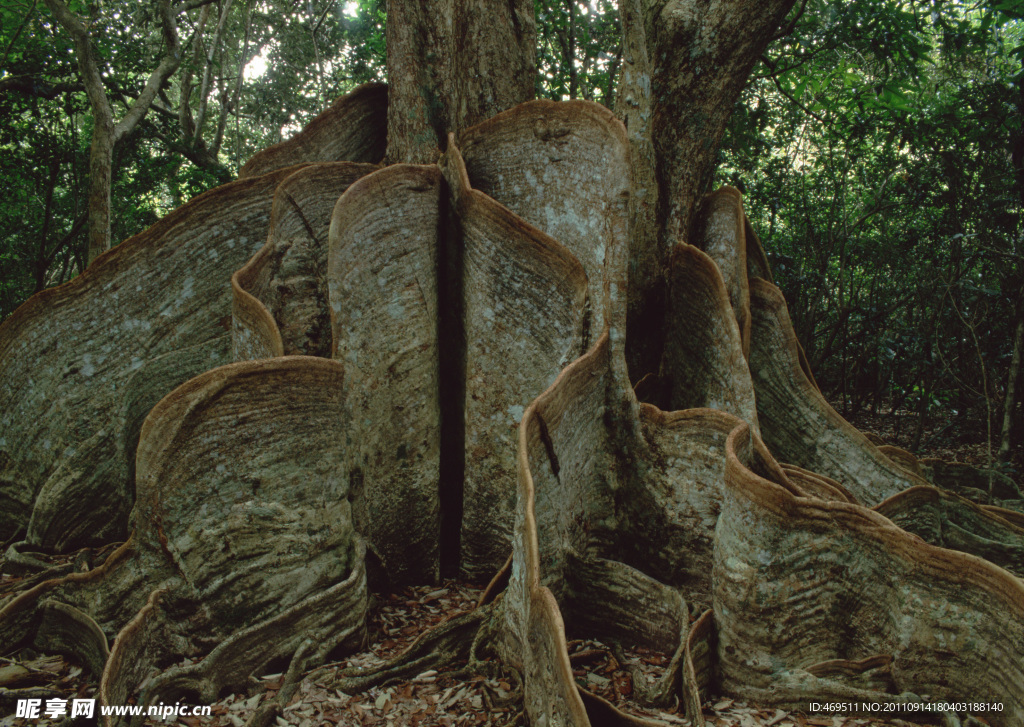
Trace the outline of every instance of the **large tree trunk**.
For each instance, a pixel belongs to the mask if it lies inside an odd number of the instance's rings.
[[[530,0],[442,0],[426,3],[389,0],[386,34],[388,75],[390,92],[387,160],[392,163],[433,163],[446,145],[449,132],[458,135],[461,131],[533,97],[536,68],[535,52],[536,34],[533,4]]]
[[[618,103],[630,140],[633,173],[630,217],[629,348],[627,356],[633,381],[658,372],[664,347],[664,317],[669,294],[667,277],[668,259],[675,244],[691,242],[692,228],[701,200],[709,190],[718,147],[728,119],[754,65],[764,52],[795,0],[754,3],[737,0],[624,0],[621,4],[624,56]]]
[[[789,3],[636,3],[625,9],[629,66],[622,86],[629,131],[605,108],[586,102],[519,102],[528,92],[530,8],[471,1],[428,4],[392,1],[388,23],[391,87],[366,86],[336,103],[295,138],[253,157],[238,180],[199,197],[103,258],[72,283],[32,298],[0,327],[0,536],[11,539],[8,561],[31,569],[42,551],[113,540],[133,526],[129,540],[89,573],[53,572],[0,606],[2,641],[75,653],[96,674],[105,704],[172,702],[189,693],[206,702],[284,656],[293,676],[364,637],[367,583],[431,581],[454,563],[475,578],[500,570],[479,609],[450,620],[380,672],[343,674],[338,686],[350,693],[468,651],[471,671],[488,652],[523,674],[523,709],[535,725],[645,724],[589,693],[573,677],[567,639],[594,638],[656,649],[671,658],[655,683],[635,686],[637,699],[660,708],[681,702],[692,725],[703,727],[702,702],[712,688],[767,704],[806,709],[807,701],[889,703],[908,711],[918,695],[1001,704],[983,716],[1000,727],[1024,721],[1024,515],[930,486],[922,473],[943,470],[892,447],[877,447],[830,408],[815,385],[762,249],[732,188],[704,195],[715,146],[743,80]],[[657,406],[638,402],[629,376],[658,373]],[[1021,508],[1019,490],[1001,481],[998,503]],[[386,115],[390,166],[371,165],[383,154]],[[295,684],[287,683],[274,703],[282,709]],[[199,661],[164,669],[186,655]]]

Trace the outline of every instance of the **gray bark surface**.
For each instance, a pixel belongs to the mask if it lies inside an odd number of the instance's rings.
[[[389,21],[386,28],[388,76],[391,92],[387,124],[387,160],[391,163],[435,163],[450,134],[460,135],[464,130],[522,102],[532,99],[534,94],[536,32],[533,3],[528,0],[438,0],[426,3],[389,0],[387,7]]]
[[[716,152],[727,121],[750,72],[767,47],[794,0],[773,0],[756,4],[737,0],[625,0],[620,6],[623,28],[623,69],[617,105],[629,136],[632,158],[632,196],[630,204],[629,361],[631,379],[638,382],[645,374],[658,372],[663,348],[663,321],[669,285],[665,277],[671,252],[677,243],[699,244],[691,237],[699,207],[710,186]]]
[[[201,196],[102,257],[77,279],[34,296],[0,326],[0,496],[0,538],[9,539],[22,527],[32,545],[64,549],[124,537],[133,494],[132,471],[139,418],[175,386],[205,370],[229,362],[230,292],[224,281],[259,248],[265,238],[274,190],[288,171],[224,185]]]
[[[735,189],[703,197],[708,158],[693,145],[716,136],[756,51],[788,5],[724,2],[630,5],[627,27],[644,29],[628,63],[663,63],[628,82],[645,94],[631,130],[594,104],[533,102],[504,111],[517,92],[490,94],[472,78],[442,78],[446,102],[434,108],[427,53],[466,44],[482,4],[396,5],[389,153],[419,161],[376,168],[346,162],[293,167],[232,183],[200,198],[102,258],[75,282],[35,297],[0,327],[1,486],[8,537],[27,522],[30,536],[10,551],[25,564],[35,543],[66,549],[85,537],[112,538],[134,504],[133,535],[96,569],[48,579],[0,604],[2,643],[62,646],[101,674],[100,697],[105,704],[146,703],[239,688],[271,660],[291,657],[291,675],[321,663],[331,649],[354,649],[366,633],[367,581],[432,581],[462,555],[464,570],[480,575],[512,554],[475,611],[451,618],[376,673],[343,674],[339,684],[354,691],[467,654],[469,671],[487,669],[480,656],[494,653],[522,676],[522,705],[532,725],[650,725],[582,689],[572,674],[567,641],[578,637],[645,645],[671,655],[656,682],[635,692],[649,705],[683,704],[691,724],[703,727],[702,701],[713,687],[763,705],[802,706],[814,699],[904,702],[924,693],[940,700],[1002,702],[1004,710],[983,715],[996,727],[1016,727],[1024,717],[1024,525],[1019,490],[998,480],[999,506],[969,501],[974,475],[868,441],[821,398]],[[362,90],[313,123],[317,133],[375,116]],[[319,159],[330,135],[309,134],[259,163]],[[626,362],[650,364],[664,409],[637,400]],[[519,37],[530,25],[514,4],[495,11],[495,38]],[[491,76],[498,47],[490,38],[471,62]],[[650,313],[630,344],[624,322],[637,311]],[[355,154],[379,135],[355,129]],[[657,186],[656,205],[635,186],[645,178]],[[669,57],[665,48],[678,42],[695,52]],[[925,478],[959,484],[957,493],[931,485]],[[186,654],[198,661],[159,672]],[[100,502],[106,521],[81,507]],[[473,128],[466,119],[501,112]]]

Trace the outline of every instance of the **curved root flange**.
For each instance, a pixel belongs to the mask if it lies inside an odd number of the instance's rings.
[[[671,410],[699,408],[717,409],[750,422],[757,432],[757,410],[753,385],[745,356],[749,346],[749,297],[745,286],[739,291],[730,290],[715,260],[694,246],[681,244],[676,246],[670,259],[670,297],[662,375],[668,383],[667,399]],[[746,339],[737,321],[743,315],[746,328]],[[730,302],[730,294],[738,297],[738,302]]]
[[[813,698],[907,701],[925,696],[962,701],[968,693],[1007,705],[1000,724],[1016,724],[1022,710],[1022,584],[1015,576],[984,560],[930,546],[859,503],[923,481],[896,465],[828,408],[802,369],[800,353],[776,292],[763,280],[750,281],[754,303],[751,364],[770,398],[783,392],[800,403],[811,447],[793,449],[805,459],[817,456],[842,479],[776,463],[745,422],[724,412],[707,410],[667,413],[643,405],[636,428],[615,409],[622,398],[610,364],[616,355],[606,335],[527,409],[519,435],[520,496],[512,574],[506,600],[510,657],[523,660],[527,712],[536,720],[586,726],[591,718],[626,725],[630,719],[602,700],[575,694],[565,649],[567,628],[614,632],[632,628],[616,617],[619,603],[581,616],[586,604],[629,598],[635,578],[610,577],[602,558],[621,556],[633,538],[650,539],[665,527],[643,529],[643,511],[681,513],[696,505],[714,531],[713,618],[708,613],[688,635],[683,657],[682,695],[691,717],[700,723],[700,687],[714,681],[717,661],[723,688],[756,701],[804,707]],[[992,508],[972,507],[960,514],[1002,529],[1002,553],[1013,557],[1017,524]],[[708,506],[694,499],[691,476],[706,456]],[[637,563],[671,582],[671,572],[650,555]],[[690,422],[699,436],[690,442],[672,431]],[[721,309],[730,302],[717,287],[710,296]],[[690,556],[700,550],[689,543],[672,546]],[[600,572],[600,587],[586,581],[588,574]],[[780,414],[767,407],[773,422]]]
[[[458,140],[470,184],[561,244],[578,260],[587,274],[593,318],[590,329],[594,338],[608,325],[614,340],[625,335],[626,248],[628,240],[626,207],[629,193],[628,142],[624,126],[607,108],[589,101],[556,102],[539,100],[523,103],[465,131]]]
[[[252,671],[299,648],[308,639],[315,644],[305,658],[322,659],[334,646],[355,647],[365,636],[366,585],[362,545],[352,527],[348,487],[337,443],[346,428],[341,365],[333,361],[310,357],[289,357],[224,366],[194,378],[168,395],[154,408],[143,427],[138,454],[138,491],[134,537],[97,569],[41,584],[0,611],[0,628],[22,639],[48,634],[46,616],[52,605],[42,597],[69,603],[94,618],[108,633],[117,633],[101,680],[101,698],[112,704],[125,704],[130,697],[146,701],[186,691],[198,691],[209,701],[224,685],[239,686]],[[201,663],[154,676],[184,656],[197,657],[213,649]],[[94,641],[79,635],[63,641],[87,646]]]
[[[258,152],[240,169],[239,178],[248,178],[299,163],[347,161],[376,164],[384,157],[388,90],[386,84],[370,83],[358,87],[348,94],[339,98],[327,109],[311,121],[298,133],[290,139]]]
[[[169,391],[192,376],[229,361],[230,295],[223,282],[253,254],[265,237],[274,188],[294,170],[233,182],[202,194],[143,232],[100,256],[77,279],[35,295],[0,326],[0,498],[0,539],[8,539],[19,526],[27,526],[27,542],[60,550],[88,543],[124,538],[133,494],[132,472],[138,426],[147,411]]]
[[[749,356],[750,336],[750,301],[747,253],[752,244],[746,240],[747,222],[743,209],[741,192],[733,187],[725,186],[708,195],[697,218],[696,238],[697,246],[711,258],[720,272],[740,334],[743,354]]]
[[[234,361],[289,355],[330,356],[329,308],[326,275],[330,218],[337,199],[356,180],[377,169],[375,165],[344,162],[314,164],[303,168],[282,181],[275,191],[266,244],[240,269],[232,275],[232,350]]]
[[[726,481],[729,491],[718,525],[715,554],[715,609],[723,687],[729,692],[760,702],[804,706],[809,698],[888,702],[905,692],[953,701],[1002,702],[1004,712],[984,714],[997,725],[1017,725],[1024,717],[1024,584],[1008,572],[979,558],[927,545],[878,514],[857,505],[799,497],[757,474],[742,462],[770,457],[744,427],[738,427],[728,438]],[[880,664],[877,657],[887,657],[892,663],[882,681],[870,675]],[[845,669],[827,667],[842,659]]]
[[[641,724],[602,700],[578,692],[569,666],[566,638],[567,624],[575,636],[595,636],[655,647],[674,655],[657,693],[645,696],[659,701],[677,699],[699,707],[698,664],[706,685],[708,648],[694,657],[696,644],[711,638],[711,623],[705,618],[698,633],[690,639],[687,610],[679,591],[643,572],[653,570],[661,577],[688,583],[694,594],[709,588],[710,562],[705,573],[696,560],[689,564],[691,575],[674,573],[649,553],[631,565],[608,559],[624,556],[632,540],[646,541],[657,527],[639,521],[644,510],[660,511],[663,522],[694,525],[710,550],[720,491],[725,434],[742,422],[733,416],[713,410],[664,414],[650,406],[641,409],[650,444],[632,443],[642,461],[627,462],[618,448],[618,426],[608,410],[621,401],[611,362],[610,340],[607,331],[592,349],[565,369],[553,385],[529,406],[520,429],[519,456],[520,494],[511,578],[505,597],[505,614],[510,634],[505,656],[524,668],[526,709],[533,720],[584,726],[592,723]],[[702,460],[698,488],[675,480],[674,468]],[[665,488],[659,499],[630,502],[647,488],[647,498]],[[677,544],[690,558],[701,549]],[[699,533],[686,538],[700,541]],[[699,708],[691,717],[700,718]]]
[[[806,375],[802,366],[799,346],[789,319],[784,298],[778,288],[762,279],[755,278],[750,281],[752,321],[750,364],[765,443],[778,459],[824,475],[840,483],[860,501],[870,506],[912,486],[926,484],[925,480],[894,464],[829,405]]]

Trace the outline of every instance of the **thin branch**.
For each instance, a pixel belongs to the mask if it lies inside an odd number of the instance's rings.
[[[35,9],[38,0],[33,0],[32,3],[17,30],[13,36],[4,53],[2,61],[0,61],[0,66],[5,66],[9,55],[14,45],[20,36],[21,32],[27,24]]]
[[[762,60],[769,68],[773,72],[769,76],[781,94],[808,115],[818,121],[825,126],[829,126],[829,122],[805,106],[799,101],[789,94],[782,86],[778,78],[774,72],[774,63],[766,56],[762,56]]]
[[[80,83],[51,83],[34,79],[29,76],[18,76],[0,80],[0,93],[8,91],[14,91],[41,98],[52,100],[64,93],[84,91],[84,85]]]
[[[843,224],[846,228],[848,237],[856,228],[870,217],[896,205],[894,203],[889,205],[882,205],[868,210],[856,220],[852,226],[849,225],[849,215],[852,211],[845,216],[843,220]],[[886,188],[897,173],[894,169],[885,179],[874,195],[876,203],[883,196]]]
[[[186,144],[192,143],[195,129],[195,124],[191,113],[190,100],[193,87],[193,69],[199,67],[203,55],[202,48],[202,36],[209,16],[210,6],[206,5],[202,8],[190,43],[192,50],[192,63],[184,68],[179,83],[179,94],[178,121],[181,134]]]
[[[781,75],[808,65],[812,61],[818,56],[834,49],[828,45],[822,44],[821,46],[808,50],[803,50],[799,55],[789,56],[795,60],[788,65],[780,67],[777,61],[772,61],[766,52],[761,58],[765,65],[769,66],[773,73],[777,73]],[[750,78],[751,81],[762,80],[770,77],[770,75],[752,74]],[[784,60],[780,57],[779,61]]]
[[[230,108],[226,108],[226,111],[237,110],[239,103],[240,95],[244,79],[244,71],[249,50],[250,35],[252,23],[252,9],[253,1],[249,0],[245,7],[245,31],[242,52],[239,58],[239,63],[234,94]],[[239,127],[239,119],[236,112],[236,146],[235,163],[238,164],[240,138]],[[226,114],[224,120],[226,124]]]
[[[324,10],[312,31],[314,35],[318,31],[325,20],[328,14],[335,6],[329,3],[326,6]]]
[[[938,327],[939,323],[939,317],[945,305],[946,298],[951,298],[950,291],[957,281],[953,281],[948,284],[939,304],[939,308],[936,312],[934,318],[934,334],[936,342],[935,349],[941,362],[947,371],[957,382],[962,387],[980,397],[985,397],[985,394],[979,391],[957,375],[953,367],[943,353],[941,345],[938,344],[940,340]],[[956,314],[959,316],[959,309]]]
[[[982,382],[982,394],[986,404],[986,438],[987,465],[990,470],[993,464],[992,443],[992,404],[988,389],[987,373],[984,359],[976,332],[976,326],[965,319],[952,296],[949,296],[950,302],[957,316],[970,333],[979,365]],[[989,504],[993,504],[993,479],[990,472],[989,477]]]
[[[900,203],[893,203],[882,205],[866,212],[859,217],[849,228],[848,236],[863,223],[873,216],[893,208],[900,206]]]
[[[320,91],[321,103],[326,103],[326,95],[324,85],[325,84],[322,58],[316,38],[316,27],[313,23],[315,17],[312,13],[313,7],[311,3],[309,6],[310,13],[311,33],[311,40],[314,50],[318,73],[317,81],[320,87]]]
[[[54,247],[46,257],[46,268],[50,266],[58,253],[69,243],[74,239],[84,227],[88,219],[88,212],[83,212],[77,218],[73,224],[71,229]]]
[[[174,6],[173,11],[173,15],[177,15],[220,1],[218,0],[188,0],[190,1],[180,3]]]
[[[976,243],[977,247],[989,254],[1006,258],[1010,260],[1020,261],[1024,260],[1024,256],[1018,253],[1001,251],[990,247],[981,243]]]
[[[211,39],[204,69],[202,82],[200,90],[200,104],[195,125],[195,130],[192,143],[196,144],[202,137],[202,129],[204,125],[208,106],[210,90],[210,79],[213,62],[226,22],[234,0],[226,0],[213,35]]]
[[[801,0],[801,3],[794,17],[787,23],[785,27],[779,30],[772,38],[772,42],[776,41],[792,33],[796,26],[796,25],[804,13],[806,6],[807,0]]]

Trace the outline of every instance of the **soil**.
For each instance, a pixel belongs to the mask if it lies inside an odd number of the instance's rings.
[[[880,408],[876,413],[866,409],[844,412],[841,402],[830,400],[830,404],[855,427],[866,433],[875,434],[890,444],[912,452],[920,459],[932,457],[951,462],[959,462],[982,468],[997,468],[1020,485],[1024,484],[1024,444],[1014,447],[1008,462],[998,463],[996,459],[999,443],[999,429],[993,424],[990,445],[988,428],[984,421],[955,411],[933,411],[926,420],[918,446],[913,448],[919,416],[916,412],[900,409],[895,410]]]

